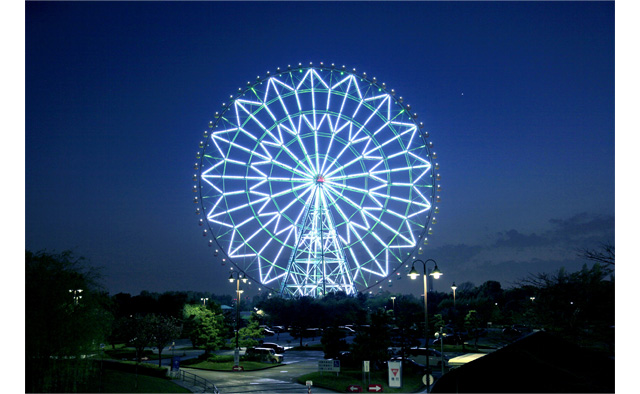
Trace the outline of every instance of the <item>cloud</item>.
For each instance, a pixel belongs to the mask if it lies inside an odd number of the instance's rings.
[[[579,249],[596,249],[603,243],[614,243],[615,231],[615,216],[581,213],[570,217],[550,219],[548,227],[536,232],[526,232],[522,229],[512,229],[493,234],[487,243],[478,245],[460,244],[448,244],[435,248],[428,253],[440,263],[442,271],[447,270],[454,281],[471,281],[478,285],[487,280],[497,280],[505,285],[526,277],[529,273],[553,272],[562,267],[570,271],[576,270],[589,261],[579,256]]]
[[[514,228],[503,233],[498,234],[499,238],[493,246],[500,248],[502,247],[513,248],[523,248],[532,247],[547,246],[553,242],[553,240],[546,237],[538,235],[534,233],[527,235],[521,233]]]
[[[615,223],[615,216],[611,215],[592,215],[585,213],[581,213],[566,219],[551,219],[549,222],[554,225],[552,232],[554,236],[567,240],[583,241],[584,242],[589,241],[595,238],[604,239],[609,242],[613,243],[614,239]]]

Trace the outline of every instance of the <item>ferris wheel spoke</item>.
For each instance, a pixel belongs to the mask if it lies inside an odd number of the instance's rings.
[[[403,132],[398,134],[397,134],[392,138],[391,138],[377,146],[366,152],[365,155],[367,155],[372,152],[376,150],[380,150],[381,149],[388,144],[398,140],[404,135],[410,132],[412,132],[412,130],[407,130]]]
[[[241,104],[237,102],[237,107],[241,108],[258,127],[267,135],[272,139],[274,143],[278,144],[282,144],[282,141],[278,139],[275,135],[256,118],[252,112],[251,112]],[[240,121],[238,126],[245,134],[256,141],[258,141],[258,138],[254,136],[246,130],[246,125],[241,125]]]
[[[431,208],[431,204],[427,198],[420,192],[420,190],[413,185],[412,187],[412,191],[419,195],[422,201],[423,201],[423,205],[425,210],[429,210]]]
[[[268,197],[264,197],[264,198],[251,201],[251,202],[240,205],[237,205],[232,208],[225,210],[220,211],[214,214],[211,214],[207,217],[210,219],[215,218],[220,216],[224,216],[229,214],[260,203],[268,200]],[[225,197],[231,195],[240,194],[245,192],[233,192],[226,195]]]
[[[327,173],[327,177],[331,177],[334,174],[347,168],[353,164],[359,162],[363,159],[364,159],[364,155],[360,155],[347,163],[339,167],[338,167],[331,171]]]
[[[342,118],[342,114],[344,110],[347,99],[349,97],[348,93],[355,79],[351,76],[349,76],[345,78],[340,82],[330,89],[334,89],[347,81],[347,87],[343,95],[342,103],[341,104],[336,121],[336,128],[338,124],[338,123]]]

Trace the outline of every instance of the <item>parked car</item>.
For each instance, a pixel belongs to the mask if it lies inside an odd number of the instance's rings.
[[[342,331],[346,333],[348,335],[355,335],[356,331],[352,328],[349,326],[339,326],[338,328]]]
[[[274,336],[275,334],[275,332],[269,329],[263,328],[262,327],[261,332],[264,336]]]
[[[405,357],[404,359],[399,356],[395,356],[397,357],[393,357],[388,361],[402,361],[402,365],[403,371],[408,372],[424,372],[425,368],[425,365],[417,363],[415,360],[411,359]]]
[[[519,324],[515,324],[511,327],[514,329],[524,334],[525,333],[529,333],[533,331],[531,328],[524,325]]]
[[[439,346],[441,342],[445,344],[449,344],[456,345],[462,344],[464,341],[462,337],[459,334],[455,333],[451,334],[447,333],[443,333],[442,336],[438,335],[438,337],[433,341],[434,348],[437,344]],[[440,333],[435,333],[438,334]]]
[[[444,366],[448,368],[448,362],[449,358],[438,351],[433,349],[429,349],[429,365],[432,367],[440,367],[444,360]],[[421,364],[426,364],[426,348],[417,348],[415,347],[408,350],[406,354],[410,358]]]
[[[342,351],[333,359],[337,360],[340,360],[341,368],[356,368],[359,366],[355,359],[350,351]]]
[[[275,343],[263,343],[259,346],[265,348],[270,348],[274,350],[277,354],[281,354],[285,352],[285,348]]]
[[[507,327],[502,330],[502,334],[506,336],[514,338],[514,337],[518,337],[522,334],[520,331],[513,327]]]
[[[478,336],[479,337],[483,337],[487,335],[488,334],[488,330],[485,328],[478,328],[476,329],[472,329],[469,335],[472,337]]]
[[[318,338],[322,336],[322,329],[318,328],[306,328],[302,333],[302,337],[305,338],[314,338],[318,337]],[[300,334],[296,331],[292,331],[292,336],[295,338],[299,338]]]
[[[275,332],[267,326],[265,325],[261,325],[260,328],[261,333],[265,336],[271,336],[275,335]]]
[[[258,347],[247,349],[245,355],[248,359],[253,360],[264,362],[277,363],[282,363],[284,358],[283,354],[277,354],[274,349],[270,348]]]

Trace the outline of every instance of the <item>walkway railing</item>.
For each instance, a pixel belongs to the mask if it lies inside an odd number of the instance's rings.
[[[208,380],[189,372],[183,370],[179,370],[179,376],[181,380],[194,386],[203,388],[203,393],[208,393],[219,394],[218,390],[214,383]]]

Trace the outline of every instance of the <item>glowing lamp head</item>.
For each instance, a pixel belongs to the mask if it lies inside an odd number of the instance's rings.
[[[412,279],[417,279],[420,275],[417,271],[413,265],[412,268],[408,275]]]
[[[437,265],[435,265],[434,270],[429,274],[432,276],[436,279],[437,279],[444,274],[438,269]]]
[[[232,283],[233,283],[234,280],[233,275],[234,274],[230,274],[229,278],[229,282]]]
[[[457,289],[457,285],[456,287],[455,283],[454,281],[451,287],[454,291],[455,290]]]

